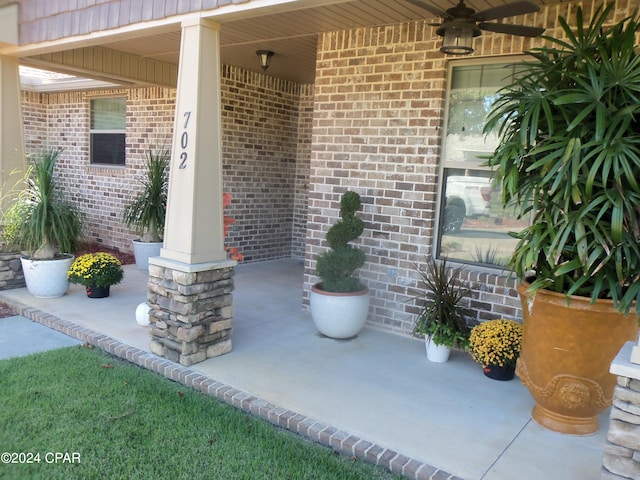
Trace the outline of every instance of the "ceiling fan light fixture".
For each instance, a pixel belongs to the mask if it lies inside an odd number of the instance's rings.
[[[457,24],[452,23],[448,25],[443,25],[443,28],[438,29],[437,33],[443,37],[443,43],[440,49],[442,53],[454,55],[466,55],[474,52],[473,43],[473,38],[480,34],[479,28],[475,27],[475,25]]]
[[[433,25],[438,27],[436,34],[443,37],[443,43],[440,51],[445,54],[464,55],[473,53],[473,37],[480,36],[483,30],[496,33],[501,33],[526,37],[536,37],[544,33],[544,28],[507,23],[493,23],[489,21],[515,16],[538,12],[541,8],[530,0],[519,0],[494,7],[478,12],[466,6],[464,0],[460,0],[455,7],[443,10],[431,4],[433,0],[406,0],[411,3],[426,10],[442,19],[442,23]]]

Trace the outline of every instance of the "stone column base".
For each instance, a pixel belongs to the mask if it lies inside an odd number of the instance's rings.
[[[6,290],[25,287],[25,281],[20,258],[21,258],[22,253],[8,253],[2,252],[0,255],[0,290]]]
[[[151,351],[155,354],[186,366],[230,352],[232,348],[231,340],[233,313],[232,296],[235,261],[225,261],[191,265],[157,257],[150,259],[147,303],[150,307],[149,318],[151,325]]]
[[[612,363],[610,371],[618,377],[614,393],[613,403],[610,416],[610,423],[607,438],[603,451],[603,467],[601,473],[601,480],[623,480],[640,478],[640,365],[634,364],[629,361],[634,342],[627,342]]]

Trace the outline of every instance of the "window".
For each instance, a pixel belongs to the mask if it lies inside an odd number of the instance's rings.
[[[116,97],[90,99],[90,156],[92,164],[125,165],[125,135],[126,113],[126,98]]]
[[[449,70],[448,89],[443,146],[443,159],[441,163],[440,214],[436,249],[439,257],[487,266],[500,267],[506,266],[517,241],[509,235],[509,231],[517,231],[526,226],[526,222],[518,221],[512,213],[503,209],[501,205],[501,194],[492,183],[489,168],[481,166],[485,159],[497,147],[498,139],[497,132],[483,133],[486,118],[499,89],[508,83],[516,72],[515,62],[490,63],[485,59],[483,63],[471,62],[451,62]]]

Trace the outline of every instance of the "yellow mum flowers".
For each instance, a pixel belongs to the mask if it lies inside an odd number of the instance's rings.
[[[121,262],[114,256],[108,253],[101,252],[82,255],[75,259],[69,270],[67,275],[70,282],[86,286],[92,286],[105,287],[117,284],[123,279],[123,271]]]
[[[500,319],[494,320],[486,321],[474,327],[471,332],[469,342],[469,350],[474,360],[484,366],[495,365],[503,367],[508,366],[515,366],[518,357],[522,346],[522,325],[514,320]]]

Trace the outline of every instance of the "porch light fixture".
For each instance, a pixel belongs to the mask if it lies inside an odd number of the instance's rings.
[[[258,55],[261,68],[265,71],[267,70],[270,65],[270,62],[271,58],[274,54],[274,52],[266,50],[260,50],[256,51],[256,55]]]
[[[473,44],[473,38],[481,34],[480,28],[475,25],[475,23],[466,21],[452,20],[452,21],[443,23],[436,31],[437,34],[443,37],[443,43],[440,51],[446,54],[459,55],[464,55],[474,53]]]

